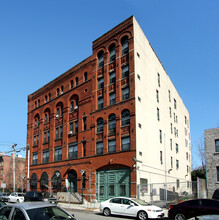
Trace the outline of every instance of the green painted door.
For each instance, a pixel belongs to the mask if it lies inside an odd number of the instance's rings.
[[[99,201],[103,201],[113,197],[120,196],[130,197],[130,170],[128,169],[119,169],[115,170],[109,170],[99,171],[97,172],[96,181],[97,188],[96,190],[97,194],[97,198]]]

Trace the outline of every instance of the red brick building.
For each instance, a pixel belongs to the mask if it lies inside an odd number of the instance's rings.
[[[6,189],[5,187],[4,191],[13,191],[13,186],[14,188],[13,181],[13,154],[10,156],[2,154],[0,154],[0,187],[2,184],[6,184]],[[26,159],[24,158],[19,157],[15,157],[15,191],[21,190],[25,188],[24,186],[25,184],[24,178],[25,176],[25,165]]]
[[[159,68],[159,83],[167,75],[161,64],[150,45],[145,39],[141,39],[142,33],[134,17],[131,17],[93,42],[92,55],[32,94],[28,96],[28,110],[27,143],[30,147],[30,188],[40,190],[65,191],[67,187],[72,192],[82,192],[82,186],[84,194],[100,200],[119,195],[137,197],[137,183],[148,183],[155,171],[139,172],[137,180],[137,166],[136,162],[138,157],[147,165],[147,160],[152,164],[156,161],[156,167],[164,167],[159,164],[162,154],[161,150],[154,151],[155,161],[149,154],[147,147],[154,148],[159,139],[155,134],[161,133],[161,127],[156,118],[156,110],[150,109],[150,104],[144,104],[140,97],[136,100],[137,82],[140,88],[145,89],[144,83],[154,82],[154,86],[147,86],[153,89],[151,93],[156,94],[156,88],[155,83],[157,76],[157,70],[154,71],[153,80],[143,80],[146,74],[152,77],[151,73],[144,73],[145,68],[140,68],[138,73],[136,68],[141,59],[147,61],[139,65],[140,67],[150,62],[154,69]],[[134,44],[135,36],[138,40],[137,33],[141,42],[145,43],[147,51],[136,42],[136,47],[140,49],[135,52]],[[150,124],[151,117],[145,114],[149,111],[143,111],[144,107],[155,115]],[[136,122],[136,110],[142,111],[142,117]],[[149,127],[153,123],[157,130],[151,135]],[[137,130],[139,136],[138,151],[136,151],[136,140]],[[146,147],[144,137],[148,140],[155,138]],[[152,61],[148,57],[147,52],[152,55]],[[174,98],[181,104],[177,94]],[[175,89],[170,85],[169,92]],[[153,95],[155,101],[157,96]],[[145,101],[150,100],[146,97]],[[165,175],[157,174],[163,177]],[[142,96],[147,93],[143,92]],[[168,90],[164,91],[168,94]],[[146,169],[146,166],[141,168]]]

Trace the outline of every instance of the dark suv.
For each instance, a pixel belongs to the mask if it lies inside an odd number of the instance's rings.
[[[55,196],[51,195],[47,192],[42,192],[44,193],[37,191],[30,191],[26,192],[26,193],[24,197],[24,201],[26,202],[27,201],[43,201],[57,204],[58,202],[57,198]]]
[[[27,201],[43,201],[43,197],[41,192],[37,191],[30,191],[26,192],[26,193],[24,197],[24,201],[26,202]]]
[[[214,199],[219,200],[219,188],[215,190],[213,194],[212,199]]]

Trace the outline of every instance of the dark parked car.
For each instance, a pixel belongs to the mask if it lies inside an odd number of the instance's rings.
[[[26,193],[24,197],[24,201],[26,202],[27,201],[44,201],[57,204],[58,203],[58,199],[54,196],[49,194],[50,193],[45,192],[41,193],[43,192],[35,191],[30,191],[26,192]]]
[[[214,199],[219,200],[219,188],[215,190],[213,194],[212,199]]]
[[[170,219],[179,220],[183,220],[194,217],[198,216],[209,215],[214,215],[212,214],[218,215],[219,213],[219,201],[212,199],[196,199],[192,200],[189,200],[173,205],[172,204],[169,208],[168,216]]]

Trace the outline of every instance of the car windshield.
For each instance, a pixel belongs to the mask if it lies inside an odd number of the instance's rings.
[[[140,205],[144,206],[148,206],[149,204],[146,202],[142,200],[138,199],[132,199],[132,200]]]
[[[27,213],[30,219],[31,220],[39,220],[37,219],[46,220],[58,220],[73,219],[70,215],[65,212],[58,207],[56,206],[52,207],[45,207],[33,209],[27,210]]]

